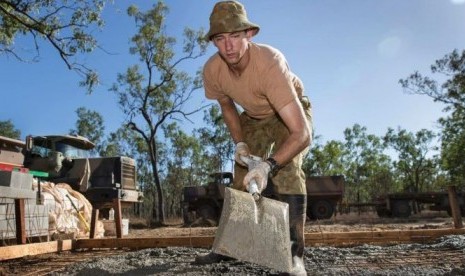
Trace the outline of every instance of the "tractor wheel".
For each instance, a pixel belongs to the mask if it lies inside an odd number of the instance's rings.
[[[325,200],[318,200],[310,204],[310,213],[309,217],[318,220],[327,219],[331,218],[334,212],[334,208],[332,204],[329,201]]]

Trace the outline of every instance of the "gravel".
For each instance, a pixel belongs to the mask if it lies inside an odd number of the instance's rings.
[[[431,244],[403,244],[387,246],[361,245],[361,246],[340,248],[334,247],[305,247],[305,262],[308,275],[465,275],[465,235],[453,235],[440,238]],[[68,266],[64,272],[55,272],[49,275],[81,275],[89,276],[96,275],[100,276],[109,275],[279,275],[279,271],[271,270],[267,268],[241,261],[236,260],[207,265],[197,265],[193,263],[196,255],[209,253],[208,249],[172,247],[151,249],[129,252],[109,257],[97,257],[84,263],[79,263]]]

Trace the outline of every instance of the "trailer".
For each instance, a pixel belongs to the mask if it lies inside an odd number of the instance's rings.
[[[308,205],[307,208],[307,215],[310,219],[315,220],[328,219],[332,217],[336,210],[338,204],[342,201],[345,187],[345,178],[341,175],[333,175],[331,176],[310,176],[306,178],[307,198]]]
[[[410,217],[414,210],[418,210],[427,209],[435,211],[445,211],[451,216],[451,209],[449,201],[449,195],[447,191],[439,191],[437,192],[405,192],[391,193],[377,197],[374,203],[378,216],[383,217],[390,217],[405,218]],[[457,202],[462,216],[465,216],[465,193],[462,191],[457,192]]]
[[[230,172],[220,172],[210,174],[210,181],[204,185],[198,186],[188,186],[183,188],[183,196],[181,202],[184,224],[193,226],[198,225],[208,224],[215,227],[218,224],[223,205],[225,187],[232,187],[233,179],[233,174]],[[330,219],[335,213],[337,204],[341,202],[344,194],[345,178],[341,175],[335,175],[331,176],[310,176],[306,178],[307,198],[307,216],[312,220]],[[262,193],[263,197],[274,198],[273,185],[270,179],[267,187]]]

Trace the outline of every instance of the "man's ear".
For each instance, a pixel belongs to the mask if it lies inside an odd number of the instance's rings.
[[[250,29],[246,30],[246,36],[248,41],[250,41],[254,34],[254,30],[253,29]]]

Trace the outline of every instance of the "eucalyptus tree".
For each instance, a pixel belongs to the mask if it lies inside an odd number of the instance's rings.
[[[396,130],[389,128],[383,139],[388,146],[395,150],[398,155],[397,160],[393,162],[397,174],[402,181],[404,190],[419,191],[431,190],[432,180],[435,176],[437,172],[434,154],[436,147],[434,142],[436,135],[430,130],[423,129],[415,133],[409,132],[404,129],[399,128]]]
[[[304,160],[303,168],[307,175],[345,175],[344,165],[342,161],[344,150],[344,145],[339,141],[334,140],[328,141],[324,144],[320,144],[320,135],[314,138],[314,142],[310,149],[309,153]]]
[[[418,72],[415,72],[405,79],[399,81],[406,93],[425,95],[431,98],[435,101],[445,105],[444,111],[446,115],[438,120],[442,127],[441,138],[441,164],[443,169],[448,172],[450,184],[461,186],[465,185],[465,153],[465,51],[454,50],[437,61],[431,67],[431,74],[437,74],[433,77],[424,76]]]
[[[94,50],[98,45],[93,33],[96,27],[102,27],[104,23],[101,17],[101,13],[107,0],[77,0],[73,1],[61,0],[44,1],[40,0],[0,0],[0,54],[12,56],[21,61],[30,62],[39,60],[42,43],[55,50],[69,70],[73,70],[83,77],[81,85],[87,86],[89,93],[98,82],[98,77],[96,72],[77,59],[79,54],[85,54]],[[26,38],[20,40],[20,36]]]
[[[119,96],[119,104],[127,118],[126,126],[139,135],[147,146],[147,159],[150,163],[157,197],[158,220],[163,224],[165,219],[163,195],[160,176],[161,170],[158,148],[160,141],[164,141],[162,126],[176,120],[189,120],[189,116],[201,110],[203,106],[188,104],[194,92],[202,87],[200,70],[192,77],[186,72],[181,70],[181,65],[205,55],[208,42],[204,38],[204,30],[195,31],[185,27],[181,53],[175,53],[174,48],[177,39],[166,34],[165,18],[168,8],[161,0],[149,10],[145,12],[139,11],[136,6],[130,6],[127,11],[129,16],[134,19],[138,32],[131,38],[130,53],[138,57],[139,63],[129,67],[125,73],[118,74],[117,83],[113,85],[112,90]]]
[[[364,202],[371,201],[376,196],[391,188],[394,184],[390,172],[390,164],[391,160],[389,156],[384,153],[385,148],[380,137],[372,134],[368,134],[366,128],[356,124],[351,128],[344,129],[344,135],[345,139],[344,146],[344,152],[342,158],[342,163],[344,164],[346,173],[346,179],[349,187],[346,190],[348,201]]]
[[[0,121],[0,135],[3,136],[14,139],[20,139],[21,133],[22,132],[18,129],[16,129],[12,121],[10,120],[6,120],[4,121]]]
[[[167,156],[167,174],[164,180],[163,190],[165,194],[165,198],[167,203],[167,210],[170,215],[177,215],[179,218],[181,208],[180,204],[182,197],[184,186],[196,186],[201,184],[204,179],[205,181],[207,172],[202,169],[202,147],[197,137],[186,134],[175,122],[163,127],[163,128],[170,145]]]

